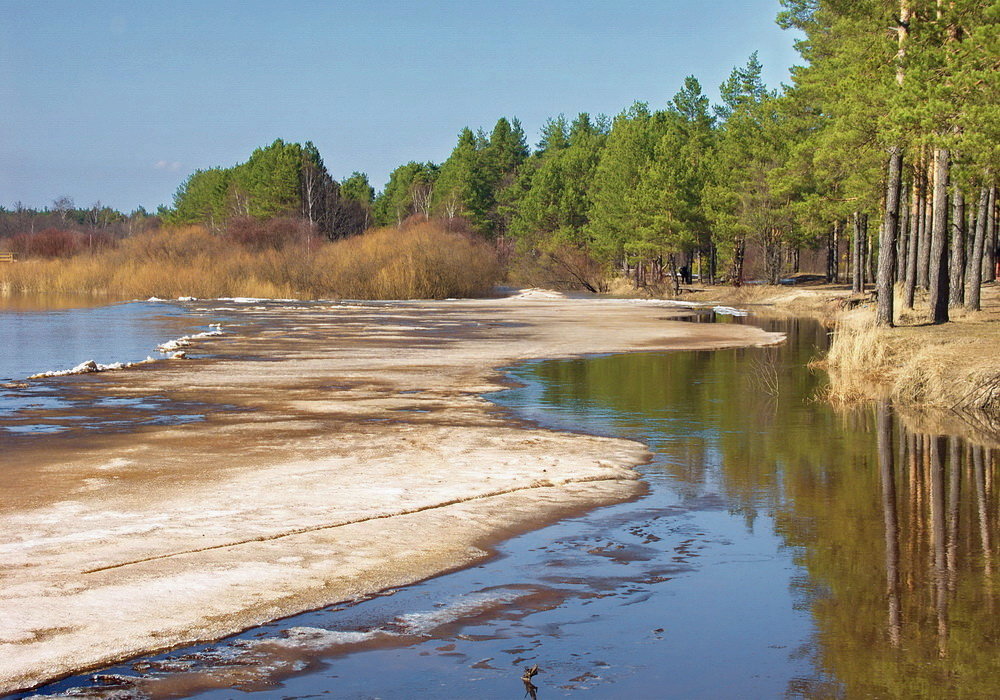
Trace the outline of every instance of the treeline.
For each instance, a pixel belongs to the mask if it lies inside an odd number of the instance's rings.
[[[581,114],[571,121],[562,116],[549,120],[530,156],[520,124],[502,117],[490,134],[464,129],[450,157],[441,165],[411,162],[397,168],[375,203],[376,218],[385,226],[414,214],[467,220],[483,235],[516,242],[524,258],[541,261],[589,287],[599,288],[609,272],[630,276],[637,286],[668,281],[676,286],[682,274],[696,269],[708,282],[723,279],[739,285],[750,275],[775,283],[786,273],[799,271],[805,252],[815,270],[834,280],[848,273],[859,291],[876,277],[880,251],[894,252],[905,265],[883,255],[888,278],[905,282],[905,303],[912,307],[915,289],[929,289],[935,303],[978,305],[978,285],[995,278],[997,242],[995,179],[997,156],[998,11],[980,2],[784,0],[778,23],[805,32],[798,47],[807,65],[793,69],[793,84],[774,91],[766,86],[755,54],[720,86],[721,103],[711,106],[697,79],[691,76],[662,110],[637,102],[612,120]],[[895,233],[885,245],[879,241],[887,221]]]
[[[97,202],[87,208],[78,208],[71,198],[63,196],[54,200],[51,207],[43,209],[29,208],[18,202],[10,208],[0,207],[0,249],[27,257],[63,257],[84,252],[92,252],[116,245],[120,239],[158,227],[160,218],[140,207],[127,215]]]

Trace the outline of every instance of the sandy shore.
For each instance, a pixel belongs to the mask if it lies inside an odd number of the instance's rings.
[[[738,324],[694,324],[671,320],[681,313],[671,306],[631,301],[571,300],[531,295],[506,299],[361,305],[228,304],[240,325],[225,336],[201,340],[198,349],[216,354],[215,359],[156,363],[127,371],[53,380],[106,396],[167,396],[174,402],[212,405],[204,422],[95,435],[2,438],[5,477],[0,492],[0,691],[11,691],[146,652],[222,636],[282,616],[406,584],[483,558],[504,536],[594,507],[634,497],[644,491],[632,468],[648,457],[639,443],[536,429],[512,420],[480,395],[502,387],[497,368],[530,358],[660,349],[703,349],[777,343],[782,337]]]

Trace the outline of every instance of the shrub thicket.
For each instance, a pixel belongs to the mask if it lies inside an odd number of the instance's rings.
[[[258,223],[218,236],[199,226],[160,229],[124,240],[117,248],[61,259],[31,259],[0,266],[0,288],[6,294],[37,293],[65,293],[101,296],[116,299],[191,296],[208,298],[221,296],[387,299],[464,297],[486,295],[499,278],[500,268],[494,247],[479,237],[462,232],[449,231],[436,222],[421,220],[330,243],[308,235],[306,228],[279,220],[265,224]]]

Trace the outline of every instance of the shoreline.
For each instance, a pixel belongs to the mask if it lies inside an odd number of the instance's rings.
[[[640,350],[707,349],[778,343],[782,336],[735,324],[693,324],[672,320],[684,312],[663,305],[605,300],[509,298],[442,302],[404,302],[359,308],[328,307],[245,309],[246,323],[220,341],[208,340],[217,359],[150,365],[130,372],[97,374],[94,387],[107,396],[161,393],[177,400],[215,400],[244,410],[210,415],[204,423],[144,430],[138,445],[130,433],[51,442],[24,440],[11,452],[19,458],[0,514],[7,536],[0,544],[6,586],[0,604],[9,625],[0,637],[0,691],[9,692],[148,652],[221,637],[256,624],[423,579],[489,557],[489,544],[585,510],[637,497],[645,488],[632,468],[649,458],[645,446],[630,441],[524,427],[504,415],[481,394],[502,389],[502,368],[524,360]]]

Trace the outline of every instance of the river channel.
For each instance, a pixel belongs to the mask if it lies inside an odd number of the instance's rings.
[[[486,563],[376,596],[298,615],[220,641],[137,659],[97,673],[72,677],[16,697],[54,696],[85,697],[466,698],[575,697],[614,698],[859,697],[996,697],[1000,682],[999,560],[997,453],[962,437],[911,434],[886,407],[839,412],[820,399],[825,377],[807,366],[825,347],[828,334],[815,322],[748,320],[789,335],[784,346],[706,352],[641,353],[531,362],[507,369],[514,388],[490,396],[505,412],[543,427],[633,438],[648,444],[656,456],[640,470],[649,490],[643,497],[510,539]],[[538,664],[532,685],[521,682],[522,669]]]

